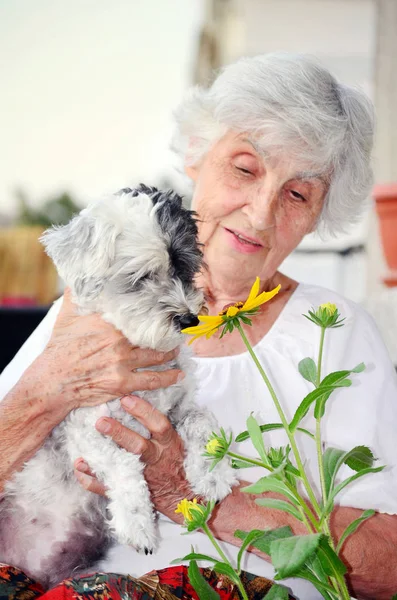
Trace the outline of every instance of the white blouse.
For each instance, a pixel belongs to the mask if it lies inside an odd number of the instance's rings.
[[[292,417],[302,399],[314,387],[298,373],[298,362],[307,356],[317,360],[320,329],[301,315],[325,302],[335,303],[345,321],[344,327],[326,331],[322,373],[351,368],[364,361],[367,369],[362,373],[352,375],[353,385],[349,388],[341,388],[333,393],[328,402],[322,428],[322,435],[325,445],[347,450],[357,445],[368,445],[379,460],[377,464],[388,465],[382,472],[365,476],[344,489],[338,497],[340,505],[397,514],[397,445],[394,440],[397,427],[397,377],[382,340],[372,319],[361,307],[331,291],[315,286],[300,283],[269,332],[254,348],[272,383],[288,419]],[[244,430],[247,417],[252,411],[260,423],[280,422],[272,400],[248,353],[233,356],[212,358],[195,357],[199,388],[196,401],[211,408],[221,425],[237,434]],[[215,555],[211,545],[203,534],[197,532],[181,536],[185,530],[161,515],[159,521],[161,543],[157,552],[151,556],[140,555],[131,547],[115,546],[100,566],[100,570],[138,576],[152,569],[165,568],[174,559],[189,553],[192,544],[200,552]],[[43,350],[49,339],[60,305],[58,300],[0,377],[0,398],[4,397],[19,379],[24,371]],[[303,434],[298,434],[298,444],[307,466],[312,483],[318,488],[315,443]],[[295,579],[289,579],[284,582],[299,599],[318,600],[322,598],[311,584]],[[270,578],[275,574],[271,565],[253,554],[248,554],[243,566],[246,570]],[[281,446],[288,442],[283,431],[277,430],[264,435],[265,446]],[[258,468],[240,470],[240,477],[245,480],[254,481],[265,474]],[[242,454],[254,456],[250,442],[235,445],[234,450]],[[310,410],[301,425],[314,432],[314,420]],[[338,474],[341,480],[354,473],[345,465]],[[228,544],[223,544],[230,557],[236,559],[237,549]]]

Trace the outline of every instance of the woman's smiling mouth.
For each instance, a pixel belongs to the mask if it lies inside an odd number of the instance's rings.
[[[259,251],[263,248],[263,244],[259,242],[259,241],[244,235],[244,234],[236,230],[234,230],[224,227],[227,237],[233,248],[240,252],[245,253],[254,253]]]

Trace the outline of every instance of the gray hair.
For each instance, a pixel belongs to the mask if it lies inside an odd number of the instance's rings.
[[[360,91],[337,82],[330,72],[309,56],[284,53],[273,53],[249,58],[244,58],[224,68],[209,89],[196,87],[191,90],[176,112],[177,129],[172,146],[186,164],[197,164],[211,146],[230,129],[249,133],[259,141],[264,151],[272,155],[287,148],[291,160],[303,161],[324,174],[330,183],[318,227],[319,231],[335,234],[345,231],[348,225],[357,221],[361,215],[372,184],[371,153],[373,142],[374,119],[372,102]]]

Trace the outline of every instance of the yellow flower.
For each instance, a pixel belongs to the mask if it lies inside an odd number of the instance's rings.
[[[222,446],[220,442],[217,438],[212,438],[214,439],[209,440],[205,448],[206,452],[210,455],[215,455],[218,449],[219,451],[222,447]]]
[[[337,309],[337,307],[335,304],[329,303],[323,303],[325,304],[321,304],[319,308],[322,309],[326,310],[330,316],[333,316],[335,313]]]
[[[205,508],[197,503],[197,499],[195,498],[191,501],[185,498],[178,503],[175,513],[179,513],[183,514],[185,521],[189,522],[193,521],[194,517],[192,513],[197,512],[203,513]]]
[[[199,316],[200,325],[183,329],[182,333],[188,334],[194,336],[189,344],[196,340],[196,339],[205,335],[208,339],[225,323],[229,320],[242,314],[254,310],[271,299],[277,294],[281,287],[280,285],[268,292],[263,292],[259,295],[260,281],[259,277],[257,277],[250,291],[248,298],[244,303],[240,301],[229,307],[217,315],[213,316]]]

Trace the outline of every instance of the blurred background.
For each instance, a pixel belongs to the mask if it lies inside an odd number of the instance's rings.
[[[172,126],[172,113],[187,88],[193,84],[210,85],[215,70],[241,56],[280,50],[309,53],[319,58],[341,81],[362,88],[375,102],[377,113],[375,168],[376,187],[363,220],[343,238],[320,240],[315,234],[306,238],[281,269],[295,279],[328,287],[366,306],[378,323],[395,365],[397,361],[397,185],[397,79],[397,0],[144,0],[68,0],[14,0],[0,0],[0,73],[2,85],[0,105],[0,322],[7,347],[0,358],[0,369],[9,360],[62,289],[50,261],[45,257],[37,238],[49,224],[66,222],[72,214],[97,197],[140,182],[172,188],[189,197],[189,190],[169,148]]]

